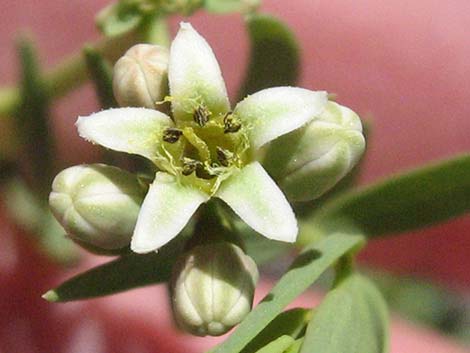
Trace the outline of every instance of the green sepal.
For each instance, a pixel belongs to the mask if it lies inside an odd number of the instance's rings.
[[[112,77],[113,74],[111,65],[94,47],[87,46],[83,49],[83,53],[86,62],[90,77],[94,85],[96,94],[99,100],[102,109],[117,107],[118,105],[114,97]]]
[[[314,315],[307,328],[304,341],[300,353],[384,353],[388,352],[389,339],[388,334],[388,311],[382,295],[368,279],[358,274],[353,274],[344,280],[328,294],[321,304],[317,307]]]
[[[303,336],[306,327],[312,316],[312,310],[301,308],[296,308],[284,312],[280,314],[263,329],[240,353],[249,353],[258,352],[263,347],[265,347],[279,338],[287,336],[296,339]]]
[[[336,229],[340,226],[359,229],[369,237],[373,237],[412,230],[440,222],[464,214],[470,210],[470,155],[466,154],[461,156],[438,163],[416,169],[364,188],[360,190],[347,193],[326,203],[319,211],[313,221],[327,232],[331,229]]]
[[[268,325],[275,317],[281,313],[284,308],[303,292],[324,272],[336,262],[338,258],[351,251],[355,251],[359,247],[363,246],[364,242],[364,237],[357,235],[335,233],[306,248],[294,262],[287,273],[280,279],[271,291],[253,310],[230,336],[227,340],[210,351],[213,353],[238,353]]]
[[[51,302],[66,302],[104,296],[128,290],[133,288],[165,282],[169,280],[173,264],[176,259],[175,254],[181,253],[184,245],[184,241],[183,237],[178,237],[174,241],[163,247],[157,253],[153,252],[148,254],[143,255],[132,253],[121,257],[115,260],[91,269],[71,278],[57,287],[46,292],[42,297]]]
[[[249,66],[243,84],[238,93],[239,101],[248,95],[263,89],[278,86],[294,86],[299,76],[300,55],[297,40],[293,32],[282,22],[278,19],[272,16],[264,14],[253,14],[247,17],[246,22],[248,32],[250,39],[250,55]]]

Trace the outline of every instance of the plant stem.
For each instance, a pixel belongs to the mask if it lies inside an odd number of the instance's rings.
[[[83,84],[87,79],[87,67],[81,50],[66,58],[55,67],[44,74],[44,81],[47,88],[48,97],[52,99],[58,98],[64,95]],[[134,32],[121,36],[101,39],[96,43],[90,45],[103,55],[107,59],[112,62],[115,62],[122,52],[138,39],[138,35]],[[4,87],[0,88],[0,117],[4,118],[12,116],[19,107],[21,99],[19,89],[16,85],[9,87]]]

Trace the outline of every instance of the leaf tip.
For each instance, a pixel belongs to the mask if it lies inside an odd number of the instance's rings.
[[[50,302],[58,302],[59,300],[59,296],[57,292],[53,290],[50,290],[41,296],[41,297],[47,301]]]

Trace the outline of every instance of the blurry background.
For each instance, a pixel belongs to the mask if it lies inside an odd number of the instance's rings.
[[[360,181],[365,184],[418,165],[470,150],[470,4],[467,0],[433,1],[321,0],[298,0],[294,1],[264,0],[262,9],[286,21],[299,39],[302,52],[302,74],[299,86],[336,93],[340,102],[352,108],[372,125],[367,153]],[[0,254],[0,352],[118,352],[187,352],[190,346],[198,351],[198,345],[178,336],[177,342],[167,337],[175,337],[166,308],[158,304],[159,293],[164,299],[164,289],[140,290],[110,298],[95,300],[85,304],[50,305],[39,300],[38,296],[57,282],[64,272],[37,254],[15,226],[2,214],[0,218],[0,233],[3,241]],[[455,333],[463,337],[470,324],[469,312],[470,274],[470,217],[466,216],[428,229],[385,239],[371,241],[361,256],[362,264],[396,274],[416,277],[452,291],[451,297],[446,291],[426,290],[430,285],[418,286],[415,281],[402,282],[384,281],[383,285],[389,289],[405,288],[408,292],[390,295],[408,316]],[[0,85],[12,83],[17,79],[17,60],[13,41],[20,30],[28,30],[34,34],[44,68],[52,66],[64,56],[80,48],[83,43],[99,37],[94,25],[94,16],[108,1],[4,0],[0,3]],[[248,44],[242,18],[238,15],[216,16],[197,13],[190,20],[211,44],[217,56],[233,100],[245,72]],[[59,148],[58,158],[62,167],[96,160],[98,151],[78,137],[74,125],[77,116],[89,114],[98,108],[92,87],[88,84],[58,102],[54,107],[54,130]],[[403,346],[407,336],[405,329],[401,336],[393,336],[396,352],[438,351],[440,344],[427,338],[430,351],[420,346]],[[118,348],[126,340],[118,333],[127,328],[126,319],[109,326],[118,306],[125,318],[136,320],[128,336],[136,341]],[[146,308],[135,306],[133,298],[154,296],[156,303]],[[7,126],[1,122],[0,147],[9,139]],[[458,348],[443,343],[443,352],[459,352]],[[172,19],[173,34],[179,19]],[[100,324],[107,328],[100,337]],[[94,258],[80,264],[87,267]],[[108,345],[114,340],[115,349]]]

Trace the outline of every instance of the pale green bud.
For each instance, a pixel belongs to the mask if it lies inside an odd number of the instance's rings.
[[[116,100],[121,107],[144,107],[154,109],[158,107],[157,103],[163,100],[168,91],[168,66],[169,54],[166,48],[158,45],[142,44],[137,44],[130,48],[115,64],[113,74],[113,89]]]
[[[49,199],[49,203],[53,214],[66,231],[69,237],[81,243],[89,244],[96,247],[106,249],[118,249],[129,245],[143,199],[145,195],[145,190],[141,185],[137,177],[118,168],[100,164],[81,165],[68,168],[59,173],[54,179]]]
[[[183,257],[175,266],[171,287],[172,291],[172,305],[175,318],[181,328],[195,335],[202,336],[208,335],[217,336],[223,334],[242,321],[251,310],[255,288],[258,278],[258,272],[255,262],[236,245],[226,242],[220,242],[211,244],[200,245],[193,248],[187,253]]]
[[[306,201],[314,199],[320,196],[330,189],[353,168],[364,152],[365,144],[360,118],[350,109],[330,101],[321,115],[315,118],[307,125],[286,135],[282,136],[271,143],[265,157],[263,164],[268,171],[291,201]]]

